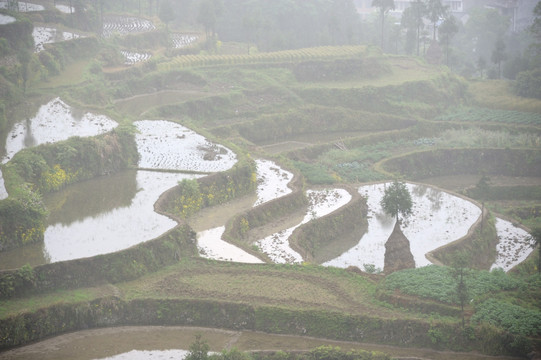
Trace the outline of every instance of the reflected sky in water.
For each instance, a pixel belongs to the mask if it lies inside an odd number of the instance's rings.
[[[425,254],[465,235],[481,214],[481,209],[471,202],[448,193],[425,185],[408,184],[407,187],[410,192],[413,202],[413,213],[408,218],[403,220],[401,229],[410,242],[410,247],[417,267],[424,266],[431,264],[425,256]],[[382,270],[384,266],[385,244],[394,227],[395,219],[385,214],[380,204],[384,193],[386,184],[382,183],[363,186],[359,187],[359,193],[367,197],[368,213],[368,229],[357,245],[338,257],[325,263],[323,265],[341,267],[356,266],[363,270],[365,264],[371,264]]]

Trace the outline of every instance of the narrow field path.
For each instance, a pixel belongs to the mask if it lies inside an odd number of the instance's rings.
[[[159,351],[165,349],[188,349],[197,334],[201,334],[203,340],[207,341],[212,351],[219,351],[233,347],[243,351],[307,351],[320,346],[326,345],[337,346],[344,350],[360,349],[384,352],[396,358],[444,360],[506,360],[517,359],[510,357],[497,357],[473,353],[445,352],[428,349],[404,348],[366,343],[344,342],[308,337],[269,334],[260,332],[244,331],[240,332],[208,328],[147,326],[145,327],[118,327],[88,330],[71,333],[52,338],[30,345],[0,353],[0,359],[23,360],[39,358],[43,360],[63,359],[82,360],[101,358],[115,355],[135,349]]]

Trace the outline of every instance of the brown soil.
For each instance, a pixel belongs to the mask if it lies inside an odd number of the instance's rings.
[[[245,331],[240,332],[224,330],[192,327],[172,327],[149,326],[145,327],[121,327],[87,330],[66,334],[23,347],[0,353],[0,359],[26,360],[39,358],[43,360],[62,359],[84,360],[112,356],[135,349],[144,350],[188,349],[198,334],[209,344],[211,351],[218,351],[234,348],[244,351],[275,351],[279,350],[294,351],[306,351],[324,345],[337,346],[344,350],[359,349],[384,352],[396,358],[446,360],[509,360],[517,358],[487,356],[475,353],[442,352],[428,349],[412,349],[364,343],[343,342],[307,337],[268,334],[259,332]]]

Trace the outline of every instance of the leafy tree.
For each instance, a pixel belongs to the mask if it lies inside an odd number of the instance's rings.
[[[493,63],[498,65],[498,78],[502,77],[501,76],[501,62],[506,60],[507,59],[506,48],[505,44],[502,38],[500,36],[496,42],[491,57],[491,59]]]
[[[433,26],[433,40],[437,39],[436,38],[436,25],[440,19],[446,15],[447,11],[447,7],[442,4],[441,0],[428,0],[426,4],[426,12],[428,19],[432,22]]]
[[[509,27],[509,18],[502,15],[495,9],[481,8],[475,8],[470,11],[468,20],[464,26],[464,30],[458,34],[458,38],[455,42],[464,55],[463,61],[474,63],[480,57],[490,60],[496,41],[503,36]]]
[[[456,292],[457,298],[461,306],[461,309],[463,314],[462,319],[462,324],[464,328],[465,323],[464,310],[464,306],[467,301],[469,297],[468,289],[464,280],[466,274],[466,270],[468,262],[467,256],[459,253],[454,256],[452,263],[453,271],[453,276],[456,281]]]
[[[459,30],[455,16],[449,15],[451,16],[447,16],[441,25],[438,30],[440,39],[440,42],[444,44],[446,51],[446,65],[449,65],[449,51],[450,41]]]
[[[211,36],[214,38],[216,34],[216,24],[218,16],[221,14],[222,9],[222,5],[221,0],[203,0],[200,4],[198,13],[197,17],[197,21],[204,26],[205,32],[207,39]]]
[[[191,344],[189,348],[189,352],[185,359],[186,360],[206,360],[209,358],[208,354],[210,347],[206,341],[202,339],[202,335],[197,333],[196,337],[195,342]]]
[[[534,228],[531,233],[531,240],[533,240],[533,242],[532,246],[534,247],[538,247],[538,256],[539,254],[537,267],[538,269],[538,273],[541,274],[541,228]]]
[[[18,52],[17,57],[21,67],[21,75],[23,88],[23,92],[27,91],[26,90],[27,83],[30,75],[30,63],[32,60],[32,54],[29,50],[25,49],[23,49]]]
[[[421,17],[420,21],[416,16],[414,5],[411,6],[405,9],[402,15],[401,20],[401,27],[406,28],[406,37],[405,50],[407,54],[412,54],[414,50],[417,46],[418,38],[418,29],[420,26],[419,21],[423,22]]]
[[[408,38],[413,38],[413,34],[415,31],[416,46],[416,51],[419,56],[419,44],[420,40],[421,30],[424,25],[423,22],[423,18],[426,12],[426,7],[423,1],[417,0],[412,2],[410,6],[404,10],[401,21],[401,25],[407,28],[409,34]]]
[[[164,22],[166,26],[166,30],[168,31],[168,24],[175,19],[175,13],[170,1],[165,1],[160,7],[159,12],[159,16],[160,20]]]
[[[385,16],[390,10],[394,10],[395,9],[395,5],[394,0],[373,0],[372,2],[372,6],[375,7],[379,8],[381,19],[381,47],[383,51],[384,45],[384,28]]]
[[[541,99],[541,69],[535,69],[530,71],[520,72],[517,76],[516,81],[514,85],[515,92],[520,96]]]
[[[477,60],[477,68],[480,74],[481,80],[484,76],[484,70],[485,70],[487,65],[484,57],[480,56]]]
[[[539,1],[535,7],[533,11],[534,19],[529,29],[531,33],[535,36],[539,44],[540,42],[541,44],[541,1]]]
[[[399,214],[405,217],[412,213],[412,208],[413,204],[410,193],[405,184],[395,179],[392,184],[385,189],[385,193],[380,203],[384,211],[388,214],[394,217],[398,220]]]

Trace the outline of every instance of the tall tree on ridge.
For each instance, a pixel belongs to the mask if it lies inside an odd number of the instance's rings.
[[[387,11],[393,10],[395,9],[395,5],[394,0],[373,0],[372,2],[372,6],[380,9],[381,21],[381,45],[382,51],[384,48],[384,29],[385,15],[389,12]]]
[[[492,62],[498,65],[498,78],[502,77],[501,76],[501,63],[507,59],[507,54],[505,50],[505,44],[504,40],[500,37],[499,37],[495,44],[491,57]]]
[[[428,0],[426,4],[426,11],[428,19],[432,22],[433,26],[433,40],[435,40],[436,34],[436,25],[440,19],[446,15],[448,8],[442,4],[441,0]]]
[[[438,30],[439,32],[440,41],[444,44],[446,51],[446,65],[449,66],[449,50],[450,42],[452,38],[459,30],[455,17],[449,14],[448,18],[447,16]]]
[[[386,213],[396,218],[398,222],[398,216],[401,215],[405,217],[412,213],[412,208],[413,204],[409,190],[407,188],[406,184],[395,179],[392,184],[388,186],[385,190],[384,195],[381,200],[380,204],[385,212]]]

